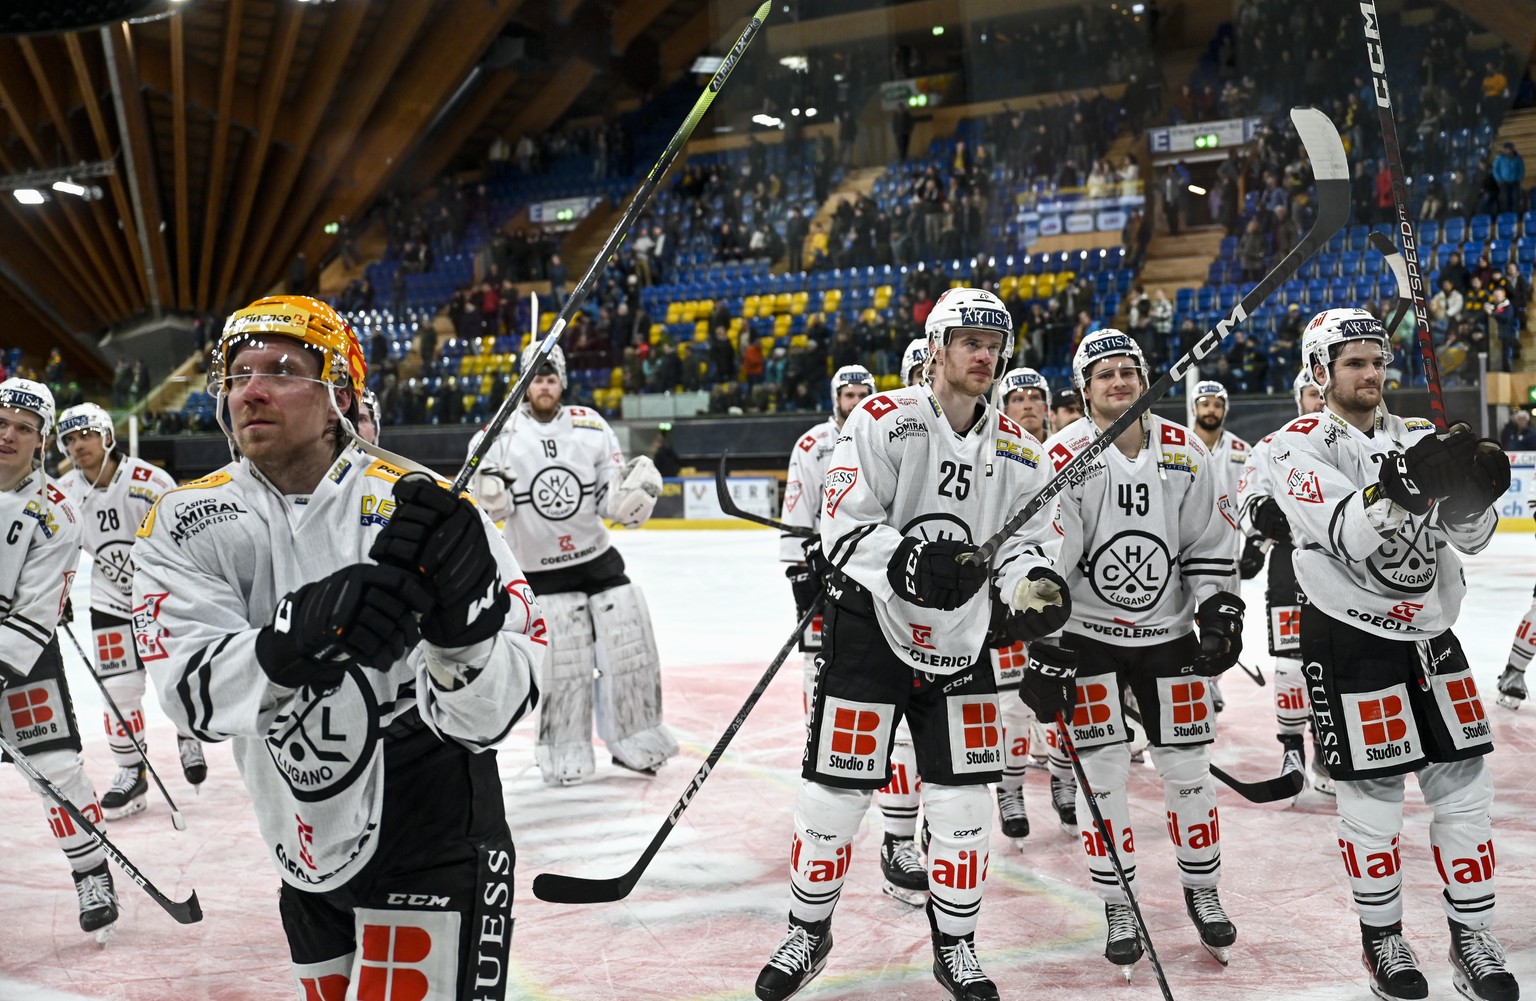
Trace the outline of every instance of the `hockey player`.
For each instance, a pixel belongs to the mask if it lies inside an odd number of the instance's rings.
[[[523,575],[495,528],[467,498],[451,496],[434,478],[370,457],[352,435],[366,362],[337,314],[322,301],[279,295],[234,312],[224,327],[209,368],[220,419],[241,457],[209,475],[162,496],[142,524],[134,550],[135,638],[167,714],[205,741],[229,739],[281,883],[278,904],[300,997],[366,996],[404,958],[416,997],[504,998],[511,918],[513,848],[495,756],[490,750],[537,701],[532,668],[543,657],[543,622]]]
[[[924,380],[927,367],[928,349],[928,341],[925,337],[912,340],[903,351],[902,360],[902,373],[904,385],[913,386]]]
[[[1067,597],[1059,578],[1016,536],[1004,543],[992,566],[966,561],[969,555],[1042,485],[1041,457],[1019,427],[990,408],[985,397],[1012,353],[1012,324],[1003,303],[984,290],[960,288],[944,292],[928,317],[930,383],[872,396],[851,414],[834,449],[822,499],[821,537],[828,561],[824,646],[812,708],[790,854],[792,899],[787,933],[758,977],[755,994],[763,1001],[780,1001],[797,992],[824,967],[832,944],[831,917],[848,870],[852,846],[872,791],[890,780],[889,754],[896,718],[908,718],[915,740],[924,812],[930,830],[928,911],[937,981],[956,999],[980,1001],[999,997],[976,958],[974,934],[986,870],[991,811],[986,785],[998,779],[1002,760],[994,674],[982,657],[993,609],[988,586],[993,577],[1010,603],[1007,626],[1019,640],[1049,634],[1065,621]]]
[[[1056,392],[1051,405],[1051,425],[1053,429],[1061,429],[1083,417],[1083,409],[1081,397],[1072,387],[1064,387]]]
[[[42,469],[42,455],[55,417],[55,403],[46,385],[15,377],[0,381],[0,525],[5,526],[5,545],[0,547],[0,689],[9,710],[0,714],[0,732],[94,824],[102,825],[102,812],[81,756],[81,740],[56,634],[78,563],[81,528],[74,506]],[[49,825],[71,868],[77,891],[80,927],[105,942],[118,915],[118,902],[104,851],[77,827],[73,819],[40,789]]]
[[[1215,381],[1197,382],[1192,401],[1195,431],[1211,456],[1212,470],[1216,475],[1218,503],[1225,498],[1228,511],[1237,511],[1236,495],[1241,473],[1248,460],[1249,444],[1223,427],[1229,406],[1229,395],[1225,386]],[[1255,556],[1262,562],[1261,542],[1256,538],[1247,538],[1240,532],[1233,536],[1234,560],[1251,563]],[[1219,713],[1225,706],[1218,679],[1212,678],[1210,684],[1214,706]],[[1253,573],[1257,573],[1257,564],[1253,564]]]
[[[996,672],[1004,727],[1005,758],[1002,778],[996,787],[1001,833],[1016,842],[1028,836],[1029,827],[1023,787],[1033,739],[1041,739],[1047,749],[1052,804],[1062,826],[1074,834],[1077,830],[1076,809],[1077,783],[1064,753],[1057,745],[1055,726],[1041,727],[1024,701],[1015,697],[1027,658],[1024,644],[1015,642],[1005,648],[992,650],[990,655]],[[1050,388],[1046,379],[1033,368],[1019,368],[1006,373],[999,382],[997,392],[1003,414],[1020,425],[1038,444],[1050,436],[1049,418]]]
[[[1518,709],[1527,696],[1525,672],[1536,653],[1536,600],[1532,604],[1519,623],[1514,636],[1506,666],[1497,683],[1499,694],[1497,702],[1501,707],[1514,710]],[[1536,591],[1533,589],[1533,599],[1536,599]]]
[[[142,707],[147,674],[134,649],[131,606],[133,565],[130,555],[136,529],[158,497],[177,486],[173,478],[155,466],[126,454],[117,442],[110,415],[96,404],[86,403],[64,410],[58,421],[57,436],[59,449],[74,466],[59,482],[83,519],[82,543],[93,562],[90,615],[95,661],[91,666],[125,719],[119,721],[109,706],[103,715],[109,746],[119,768],[110,787],[100,800],[106,817],[117,820],[145,810],[149,783],[139,746],[148,748]],[[201,744],[187,733],[177,733],[177,745],[183,773],[195,788],[205,780],[207,768]]]
[[[1301,597],[1293,565],[1293,543],[1288,522],[1273,495],[1275,491],[1269,456],[1275,435],[1270,434],[1252,447],[1238,487],[1239,524],[1243,531],[1268,543],[1268,569],[1265,595],[1269,646],[1273,667],[1277,738],[1282,745],[1282,772],[1306,771],[1304,736],[1310,711],[1301,659]],[[1299,417],[1315,413],[1322,409],[1322,395],[1306,365],[1296,375],[1292,386]],[[1333,787],[1314,734],[1314,752],[1311,763],[1311,784],[1318,792],[1333,795]]]
[[[1148,414],[1131,426],[1058,497],[1054,525],[1030,525],[1029,536],[1042,544],[1071,586],[1073,614],[1060,645],[1033,646],[1021,693],[1043,719],[1055,719],[1058,702],[1041,698],[1044,668],[1077,673],[1072,733],[1085,772],[1129,876],[1134,880],[1135,853],[1126,788],[1130,763],[1125,690],[1135,695],[1153,762],[1164,783],[1165,804],[1186,905],[1203,945],[1223,964],[1237,934],[1218,897],[1221,854],[1217,801],[1208,763],[1216,726],[1208,681],[1234,665],[1241,650],[1243,603],[1236,594],[1234,523],[1228,506],[1218,505],[1219,489],[1209,456],[1199,438],[1181,425]],[[1147,363],[1133,338],[1109,328],[1084,337],[1073,360],[1073,378],[1087,406],[1087,417],[1054,433],[1044,447],[1058,471],[1148,390]],[[1131,910],[1084,802],[1077,809],[1092,883],[1105,904],[1108,929],[1105,957],[1129,972],[1142,953]]]
[[[546,784],[577,785],[595,773],[592,733],[594,709],[599,733],[615,765],[650,776],[678,750],[677,743],[663,722],[659,658],[644,594],[626,575],[624,560],[612,543],[603,518],[637,529],[649,518],[661,490],[661,478],[648,455],[625,460],[612,429],[596,410],[561,404],[567,382],[564,354],[557,345],[529,385],[528,397],[488,450],[471,488],[493,520],[504,521],[503,532],[539,598],[550,629],[551,655],[541,682],[543,702],[539,712],[536,759]],[[531,364],[538,346],[532,343],[523,353],[523,365]]]
[[[377,445],[379,440],[380,427],[378,401],[373,391],[365,388],[361,393],[358,418],[356,429],[358,436],[370,444]]]
[[[1305,359],[1324,394],[1324,410],[1298,419],[1276,435],[1268,459],[1278,501],[1295,541],[1294,569],[1304,594],[1301,640],[1313,719],[1337,787],[1338,842],[1360,920],[1364,959],[1374,993],[1383,998],[1427,998],[1428,985],[1402,932],[1400,837],[1406,772],[1413,771],[1432,815],[1428,834],[1450,927],[1452,979],[1463,996],[1489,1001],[1515,1000],[1520,990],[1491,931],[1495,913],[1495,856],[1491,820],[1493,782],[1482,756],[1492,750],[1492,733],[1460,643],[1451,631],[1466,589],[1459,553],[1478,553],[1497,529],[1493,506],[1510,483],[1509,460],[1497,442],[1479,441],[1464,424],[1441,434],[1425,419],[1393,417],[1380,408],[1387,364],[1392,360],[1389,336],[1380,321],[1362,309],[1328,309],[1311,320],[1304,341]]]

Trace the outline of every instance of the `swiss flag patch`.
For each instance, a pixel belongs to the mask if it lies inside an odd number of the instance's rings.
[[[1292,468],[1287,478],[1288,494],[1305,503],[1319,504],[1323,503],[1323,496],[1317,474],[1313,472],[1305,472],[1296,468]]]
[[[1071,451],[1067,449],[1065,445],[1058,443],[1051,447],[1049,454],[1052,460],[1054,470],[1058,472],[1066,465],[1070,462],[1073,457]]]
[[[136,467],[132,473],[132,479],[136,481],[146,482],[151,479],[152,473],[150,469],[146,467]]]
[[[1165,424],[1162,426],[1161,443],[1167,445],[1179,445],[1181,446],[1186,444],[1186,435],[1183,429]]]
[[[807,452],[811,451],[814,447],[816,443],[816,437],[812,434],[806,436],[800,441],[798,446],[802,451]]]
[[[1314,417],[1303,417],[1292,422],[1285,430],[1289,432],[1295,432],[1304,434],[1309,433],[1318,425],[1318,419]]]
[[[1002,432],[1013,435],[1017,437],[1022,437],[1023,433],[1019,425],[1003,414],[999,414],[999,427]]]
[[[877,420],[897,409],[897,405],[884,397],[877,396],[871,398],[863,407]]]

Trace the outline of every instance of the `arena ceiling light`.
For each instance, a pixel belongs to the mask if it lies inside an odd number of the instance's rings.
[[[12,191],[16,200],[22,204],[31,205],[43,204],[46,200],[46,196],[39,190],[32,188],[19,188]]]

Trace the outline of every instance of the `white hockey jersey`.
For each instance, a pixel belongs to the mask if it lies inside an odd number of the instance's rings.
[[[78,469],[73,469],[61,478],[60,485],[75,504],[83,522],[82,546],[92,558],[91,609],[125,619],[132,615],[132,584],[133,568],[130,555],[138,526],[160,495],[176,488],[176,481],[163,470],[134,457],[122,457],[110,480],[93,488],[88,478]]]
[[[497,471],[509,484],[505,494],[477,496],[489,516],[503,523],[503,534],[518,560],[529,572],[554,570],[587,562],[606,552],[612,543],[603,518],[608,517],[609,486],[615,486],[625,460],[613,430],[597,411],[564,405],[549,423],[537,421],[525,403],[503,428],[481,462],[482,475]],[[478,442],[478,435],[471,443],[471,452]]]
[[[781,519],[785,524],[814,530],[819,527],[822,489],[839,429],[835,421],[830,418],[811,429],[799,439],[791,452],[788,468]],[[787,563],[803,563],[806,557],[802,538],[789,534],[780,534],[780,560]]]
[[[1215,475],[1218,505],[1221,497],[1226,496],[1228,510],[1235,514],[1240,509],[1237,498],[1243,470],[1247,466],[1251,449],[1249,444],[1229,431],[1224,429],[1215,447],[1209,449],[1212,471]],[[1237,554],[1241,552],[1243,538],[1240,530],[1233,539]]]
[[[991,620],[991,598],[986,587],[957,610],[942,611],[908,602],[895,594],[887,576],[887,566],[904,536],[959,539],[979,544],[993,534],[1045,484],[1040,445],[1009,418],[987,407],[964,434],[954,432],[929,387],[919,386],[872,395],[855,408],[836,441],[822,491],[821,541],[828,560],[871,593],[881,630],[892,651],[923,673],[946,676],[971,665],[979,655]],[[1002,544],[993,561],[993,579],[1005,601],[1030,568],[1048,564],[1038,550],[1017,533]]]
[[[491,641],[484,671],[456,691],[443,691],[430,680],[426,657],[439,653],[423,641],[386,671],[351,665],[341,685],[329,690],[276,687],[262,670],[254,652],[258,631],[271,623],[280,597],[352,563],[367,562],[370,546],[394,512],[393,487],[403,471],[354,447],[344,451],[308,499],[283,496],[244,459],[164,495],[143,522],[133,553],[135,562],[133,627],[138,651],[155,682],[161,703],[178,728],[208,742],[233,738],[234,755],[255,807],[258,825],[284,881],[303,890],[329,889],[344,884],[376,851],[385,780],[382,730],[413,707],[437,735],[478,751],[498,743],[537,700],[532,667],[545,656],[544,621],[515,561],[489,519],[483,524],[512,599],[505,625]]]
[[[1392,521],[1386,525],[1379,510],[1374,524],[1364,502],[1363,489],[1378,482],[1381,457],[1391,451],[1406,451],[1421,435],[1435,431],[1432,423],[1421,418],[1377,417],[1373,435],[1366,435],[1327,408],[1319,413],[1298,418],[1274,436],[1268,462],[1275,486],[1274,495],[1288,518],[1296,548],[1294,564],[1298,582],[1309,601],[1331,616],[1388,639],[1414,639],[1437,635],[1454,625],[1467,587],[1458,552],[1472,554],[1484,549],[1497,527],[1497,516],[1491,508],[1466,525],[1443,525],[1438,504],[1425,516],[1409,516],[1394,504]]]
[[[1058,495],[1053,522],[1031,529],[1031,539],[1039,543],[1072,589],[1072,631],[1128,646],[1148,646],[1191,633],[1197,604],[1219,591],[1236,591],[1236,524],[1229,500],[1219,494],[1210,456],[1196,435],[1182,425],[1149,416],[1147,441],[1133,460],[1113,444],[1089,464],[1086,477]],[[1061,470],[1098,435],[1098,428],[1085,416],[1050,437],[1044,446],[1056,470]]]
[[[4,532],[5,545],[0,546],[0,669],[0,685],[7,675],[27,677],[54,635],[78,567],[81,527],[74,507],[62,490],[39,470],[32,471],[15,489],[0,494],[0,531]]]
[[[1250,536],[1262,536],[1253,523],[1253,512],[1264,499],[1274,496],[1274,487],[1269,458],[1275,434],[1270,434],[1248,449],[1247,461],[1238,480],[1235,502],[1240,530]]]

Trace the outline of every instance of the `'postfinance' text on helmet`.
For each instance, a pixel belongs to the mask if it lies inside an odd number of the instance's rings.
[[[354,389],[364,386],[366,378],[366,360],[359,341],[349,325],[330,305],[311,297],[282,295],[263,298],[232,314],[226,322],[209,369],[209,392],[219,393],[224,390],[230,363],[243,345],[266,336],[281,336],[300,342],[318,355],[320,362],[320,381],[335,389]]]

